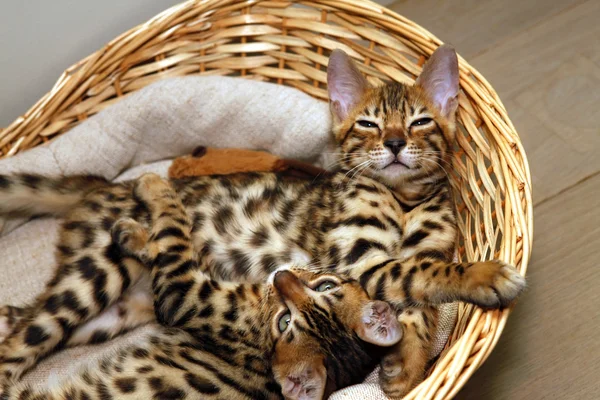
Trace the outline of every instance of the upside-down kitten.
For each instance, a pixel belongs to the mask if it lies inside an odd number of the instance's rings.
[[[288,270],[275,272],[271,283],[257,284],[214,281],[199,269],[191,240],[192,225],[180,200],[167,181],[150,173],[139,179],[134,188],[135,197],[149,210],[150,233],[133,219],[119,219],[112,230],[113,244],[149,267],[156,317],[162,328],[136,346],[122,350],[114,357],[105,359],[74,374],[53,388],[41,389],[16,385],[7,387],[4,399],[141,399],[281,399],[320,399],[337,389],[362,380],[377,362],[378,346],[391,346],[400,339],[401,329],[390,305],[381,301],[371,301],[358,282],[328,273],[314,273],[307,270]],[[112,330],[126,327],[132,323],[127,315],[136,296],[127,295],[122,301],[123,314],[108,327]],[[75,330],[74,336],[94,338],[106,316]],[[152,320],[155,312],[149,306],[144,313],[139,308],[130,318]],[[80,313],[83,306],[72,309],[65,303],[66,293],[60,306]],[[186,265],[186,271],[181,273],[181,265]]]

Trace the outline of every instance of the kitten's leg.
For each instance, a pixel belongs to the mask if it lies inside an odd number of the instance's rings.
[[[515,268],[499,261],[490,261],[471,263],[451,263],[421,254],[406,260],[387,259],[383,257],[372,259],[352,268],[348,273],[360,282],[372,298],[387,300],[401,309],[414,306],[424,307],[454,301],[465,301],[484,307],[505,307],[520,294],[525,286],[525,281]],[[438,320],[433,312],[425,314],[428,318],[426,323],[419,312],[412,315],[402,315],[401,320],[405,329],[403,338],[391,354],[383,359],[381,380],[382,386],[387,395],[391,397],[401,397],[422,380],[431,347],[431,338],[435,330],[427,330],[427,324]]]
[[[154,311],[151,292],[149,285],[141,285],[137,284],[126,292],[119,300],[93,319],[78,327],[68,341],[66,347],[72,347],[81,345],[101,343],[112,339],[126,332],[155,321]]]
[[[359,281],[371,296],[388,301],[400,307],[431,305],[461,301],[487,308],[499,308],[508,306],[525,288],[525,278],[512,266],[497,260],[468,263],[451,263],[431,258],[422,258],[418,256],[404,260],[392,259],[383,257],[373,258],[351,268],[348,272],[351,276]]]
[[[155,321],[152,299],[148,288],[138,290],[131,289],[117,302],[92,319],[75,329],[65,346],[70,347],[81,345],[103,343],[121,334],[151,322]],[[25,308],[10,306],[1,306],[0,311],[0,344],[11,333],[16,325],[27,312]]]
[[[17,323],[12,331],[0,345],[0,382],[19,378],[39,360],[56,349],[65,345],[79,326],[101,313],[120,298],[122,293],[128,288],[131,282],[137,280],[143,270],[143,265],[133,258],[121,259],[117,265],[110,261],[107,255],[109,250],[105,248],[83,249],[74,261],[62,263],[46,290],[31,306],[26,308],[26,314],[21,321]]]
[[[203,283],[209,283],[208,277],[198,270],[191,238],[191,222],[180,200],[167,181],[154,174],[147,174],[138,179],[134,188],[134,195],[143,202],[150,211],[151,229],[149,236],[137,222],[131,219],[120,219],[114,226],[112,232],[113,240],[127,251],[146,261],[151,268],[152,289],[154,296],[154,307],[157,320],[161,325],[185,327],[198,314],[196,294]]]
[[[113,226],[113,239],[130,252],[147,261],[147,265],[151,268],[151,273],[155,315],[158,323],[170,327],[175,327],[196,332],[209,321],[211,315],[217,315],[231,308],[230,295],[240,288],[248,292],[248,296],[255,296],[255,286],[213,281],[197,266],[191,238],[191,222],[179,198],[168,183],[156,175],[148,174],[138,180],[134,189],[135,197],[143,201],[150,212],[150,235],[146,234],[136,221],[129,219],[121,219]],[[209,305],[199,304],[199,300],[208,295],[212,299]],[[145,246],[141,249],[139,244],[147,240]]]

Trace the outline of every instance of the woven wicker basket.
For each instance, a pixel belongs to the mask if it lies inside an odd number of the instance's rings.
[[[442,42],[427,31],[409,20],[369,1],[359,0],[268,1],[252,0],[244,1],[206,0],[187,2],[171,8],[116,38],[104,47],[66,70],[52,89],[21,117],[0,132],[0,157],[8,157],[52,139],[130,93],[163,78],[184,75],[228,75],[268,81],[293,86],[317,98],[326,99],[326,67],[330,50],[340,47],[359,62],[361,69],[373,83],[389,80],[411,83],[418,74],[425,60]],[[499,258],[516,265],[524,275],[531,252],[532,228],[532,211],[530,173],[521,142],[499,98],[487,81],[464,60],[459,59],[461,92],[460,96],[458,144],[451,179],[458,203],[460,237],[460,257],[469,260]],[[461,305],[457,325],[443,354],[429,372],[427,379],[410,393],[405,399],[447,399],[453,397],[488,356],[497,342],[510,311],[485,311],[469,305]]]

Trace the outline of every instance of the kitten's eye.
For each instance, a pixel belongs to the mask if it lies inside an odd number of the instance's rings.
[[[375,123],[370,121],[364,120],[360,120],[356,122],[361,126],[367,128],[378,128],[378,125]]]
[[[423,126],[428,124],[433,121],[432,118],[421,118],[411,123],[411,127],[418,126]]]
[[[324,281],[316,287],[315,288],[314,290],[317,292],[324,292],[332,289],[338,286],[337,285],[335,282],[331,281]]]
[[[291,322],[291,312],[287,312],[281,316],[278,322],[278,328],[280,332],[284,332],[288,327]]]

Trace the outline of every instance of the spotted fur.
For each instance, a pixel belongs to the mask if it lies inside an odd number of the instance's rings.
[[[414,87],[396,83],[372,88],[344,52],[333,51],[327,72],[335,142],[334,161],[340,172],[312,180],[299,180],[275,174],[241,174],[228,176],[189,178],[171,182],[192,221],[192,239],[199,268],[219,279],[263,282],[280,264],[297,263],[351,277],[359,281],[372,298],[385,300],[395,304],[405,337],[382,362],[381,386],[390,397],[401,397],[422,379],[437,326],[437,304],[461,300],[485,307],[505,307],[524,289],[525,281],[515,268],[498,261],[452,263],[457,239],[457,227],[450,187],[444,170],[450,166],[458,91],[458,70],[455,52],[446,45],[434,53]],[[111,184],[81,195],[90,188],[73,189],[82,201],[73,202],[65,218],[58,251],[59,267],[47,290],[29,311],[28,324],[20,326],[0,348],[0,354],[6,357],[0,371],[17,376],[71,335],[72,330],[116,302],[125,289],[146,272],[136,258],[119,252],[110,243],[109,229],[117,218],[129,217],[147,227],[149,214],[145,204],[131,195],[131,183]],[[24,189],[19,177],[0,177],[0,204],[6,204],[2,211],[10,214],[15,194]],[[189,272],[189,264],[182,264],[167,277],[175,280]],[[65,187],[62,180],[38,179],[46,187]],[[72,199],[71,192],[63,192],[65,198]],[[40,196],[55,192],[40,191]]]
[[[241,399],[319,399],[336,389],[361,380],[377,362],[378,345],[392,345],[400,339],[400,329],[390,306],[380,301],[371,301],[357,282],[327,273],[314,273],[307,270],[286,270],[275,273],[271,284],[241,284],[215,281],[197,269],[191,238],[191,223],[179,198],[166,181],[155,175],[141,177],[135,188],[136,197],[149,209],[150,234],[134,219],[118,219],[112,231],[115,244],[150,267],[155,317],[162,327],[138,346],[122,350],[114,357],[104,359],[95,367],[91,366],[53,388],[44,390],[16,385],[7,387],[4,399],[201,399],[218,398]],[[152,310],[152,301],[127,294],[121,304],[125,310],[139,316],[132,308],[136,301]],[[4,308],[10,316],[24,317],[21,309]],[[84,325],[77,329],[71,339],[93,329]],[[39,325],[33,325],[38,332],[38,342],[47,333]],[[281,327],[282,316],[289,313],[290,322]],[[185,272],[172,276],[183,265],[191,265]],[[94,321],[99,325],[106,315],[102,315]],[[127,325],[127,316],[121,315],[123,325]],[[327,290],[314,290],[326,283]]]

